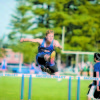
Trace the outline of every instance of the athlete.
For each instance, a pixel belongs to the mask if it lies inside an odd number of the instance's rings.
[[[54,50],[56,47],[62,49],[62,47],[58,41],[56,40],[54,40],[54,31],[52,30],[48,30],[46,33],[46,34],[45,38],[41,39],[30,39],[24,38],[26,39],[22,38],[20,41],[22,42],[27,41],[32,42],[39,43],[38,52],[38,54],[36,56],[36,60],[38,65],[40,65],[42,70],[48,72],[50,74],[60,75],[59,74],[58,69],[55,62],[55,51]]]
[[[89,85],[89,90],[87,96],[88,94],[88,100],[92,100],[93,97],[93,100],[96,99],[96,100],[100,100],[100,84],[99,80],[93,80],[93,83]],[[100,78],[100,53],[95,53],[94,56],[94,61],[96,62],[94,66],[93,73],[93,77]]]

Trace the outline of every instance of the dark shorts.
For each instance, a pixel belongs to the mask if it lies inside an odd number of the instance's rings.
[[[58,72],[58,69],[55,63],[53,66],[46,65],[46,62],[44,58],[44,55],[41,55],[37,57],[37,61],[39,65],[41,65],[45,66],[45,67],[50,69],[52,73]]]
[[[38,64],[43,65],[45,66],[46,64],[46,62],[44,58],[44,55],[42,55],[38,57],[37,60]]]
[[[100,99],[100,91],[97,91],[97,86],[95,85],[91,85],[90,83],[88,94],[87,92],[88,97],[98,99]],[[100,88],[100,87],[99,86],[99,88]]]
[[[94,97],[95,99],[99,99],[100,100],[100,91],[97,91],[97,87],[94,93]],[[99,88],[100,88],[100,87],[99,86]]]

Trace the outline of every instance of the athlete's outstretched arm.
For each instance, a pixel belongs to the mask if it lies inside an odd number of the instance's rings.
[[[43,39],[31,39],[25,38],[21,38],[20,42],[35,42],[41,44],[41,43]]]
[[[62,47],[58,41],[56,39],[54,42],[54,47],[58,47],[58,48],[62,49]]]

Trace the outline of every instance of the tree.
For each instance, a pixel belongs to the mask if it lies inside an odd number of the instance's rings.
[[[0,40],[0,57],[3,57],[6,53],[6,52],[4,48],[6,44],[2,43],[4,42],[5,34],[4,34],[2,38]]]
[[[79,0],[81,1],[73,0],[49,0],[51,1],[45,0],[24,0],[24,5],[18,5],[18,6],[17,10],[20,12],[21,17],[20,19],[18,14],[17,17],[12,16],[16,19],[18,19],[16,24],[16,21],[12,21],[13,24],[15,29],[19,32],[23,34],[30,34],[34,35],[34,39],[36,37],[43,38],[47,29],[53,29],[55,32],[55,39],[56,39],[61,42],[62,31],[62,27],[64,26],[66,27],[65,38],[65,42],[64,49],[66,50],[91,51],[98,51],[96,41],[100,40],[99,39],[99,36],[100,34],[98,34],[100,31],[100,17],[99,13],[100,7],[97,2],[93,4],[88,0]],[[30,23],[28,22],[32,17],[30,14],[27,18],[25,15],[28,11],[29,12],[34,16],[34,20],[32,24],[30,21]],[[14,34],[18,33],[15,30],[14,29]],[[34,34],[40,34],[40,33],[42,34],[37,36]],[[31,26],[35,25],[37,26],[35,27],[33,27]],[[17,1],[20,2],[20,1],[21,0]],[[56,51],[59,52],[59,50]]]
[[[66,21],[64,22],[68,24],[68,26],[66,26],[66,30],[67,30],[66,34],[66,38],[65,43],[66,41],[65,48],[67,50],[72,50],[87,51],[96,51],[94,52],[98,51],[97,46],[96,40],[98,40],[99,34],[99,28],[100,22],[98,17],[95,16],[100,16],[99,13],[96,13],[99,11],[100,7],[98,4],[92,4],[86,0],[83,1],[78,3],[74,0],[72,4],[78,9],[73,8],[70,15],[71,16],[68,21]]]
[[[29,12],[31,8],[31,5],[26,5],[27,1],[26,3],[25,0],[17,0],[18,2],[18,3],[15,14],[12,15],[11,26],[12,31],[9,35],[9,38],[12,42],[10,47],[16,52],[22,52],[24,55],[24,62],[29,63],[30,63],[35,60],[33,59],[35,55],[36,49],[35,51],[36,45],[37,44],[34,44],[30,43],[31,44],[25,43],[20,43],[20,40],[23,36],[23,38],[28,36],[26,35],[27,36],[23,35],[28,33],[26,31],[31,29],[31,28],[33,25],[33,21],[30,20],[33,20],[34,15]],[[33,54],[33,58],[32,56]]]
[[[27,0],[28,2],[33,3],[33,9],[30,10],[36,15],[34,16],[38,16],[37,18],[37,22],[38,26],[36,29],[30,30],[27,32],[32,34],[33,33],[42,32],[44,37],[45,33],[46,29],[50,28],[55,30],[55,39],[61,41],[62,27],[64,26],[66,27],[65,40],[65,50],[71,50],[88,51],[98,51],[97,48],[96,40],[99,35],[99,33],[98,35],[100,23],[99,16],[100,16],[99,13],[100,6],[97,3],[93,4],[90,1],[86,0],[79,0],[81,1],[71,0],[53,0],[47,1],[49,0]],[[35,9],[34,7],[35,5]]]

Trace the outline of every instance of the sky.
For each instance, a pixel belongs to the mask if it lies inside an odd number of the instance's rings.
[[[16,0],[0,0],[0,38],[2,38],[4,34],[7,35],[11,30],[10,28],[9,30],[9,26],[11,19],[11,14],[14,14],[14,12],[16,8]]]

